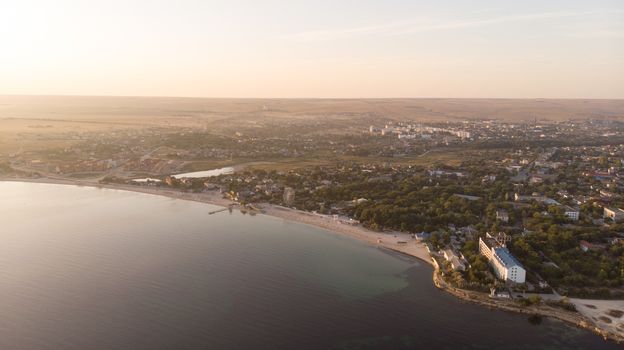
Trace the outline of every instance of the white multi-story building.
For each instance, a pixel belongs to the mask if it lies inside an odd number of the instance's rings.
[[[479,247],[480,253],[486,257],[493,268],[498,278],[505,281],[509,281],[517,283],[525,283],[526,271],[514,256],[504,247],[499,245],[493,240],[489,238],[485,240],[479,237]]]
[[[464,131],[460,130],[453,133],[458,137],[464,139],[468,139],[472,136],[470,132],[466,131]]]
[[[564,215],[570,219],[576,221],[580,220],[579,219],[579,210],[571,207],[569,206],[564,206]]]

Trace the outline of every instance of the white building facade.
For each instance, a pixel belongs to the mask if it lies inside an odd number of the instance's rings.
[[[564,206],[564,215],[570,219],[576,221],[580,220],[579,219],[579,210],[576,209],[568,206]]]
[[[479,238],[479,247],[480,253],[486,257],[493,268],[496,274],[499,279],[516,283],[525,283],[526,275],[526,271],[513,255],[504,247],[497,246],[493,244],[488,245],[482,238]]]

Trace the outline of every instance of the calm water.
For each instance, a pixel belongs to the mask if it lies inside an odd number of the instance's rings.
[[[0,349],[436,349],[615,349],[619,347],[587,332],[550,320],[534,325],[528,322],[526,316],[489,310],[462,302],[435,289],[431,282],[431,268],[415,260],[394,254],[318,229],[259,215],[253,217],[234,212],[208,215],[214,206],[129,192],[65,186],[0,182]]]

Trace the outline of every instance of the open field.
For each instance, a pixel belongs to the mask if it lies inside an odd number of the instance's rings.
[[[564,120],[572,118],[615,119],[624,118],[624,100],[543,100],[499,99],[225,99],[183,98],[40,96],[0,96],[0,153],[8,153],[71,146],[81,139],[79,135],[91,133],[112,133],[124,130],[138,131],[147,129],[180,130],[201,130],[212,134],[230,136],[238,132],[265,137],[275,134],[288,135],[299,134],[313,136],[337,134],[358,134],[369,125],[384,123],[389,121],[402,122],[453,122],[475,119],[493,119],[516,122],[538,120],[542,122]]]
[[[0,96],[0,118],[58,119],[111,121],[124,124],[136,123],[153,125],[167,122],[168,118],[174,118],[177,125],[198,123],[244,116],[260,120],[273,117],[300,118],[339,115],[347,116],[364,115],[402,120],[425,121],[439,121],[490,118],[508,121],[538,120],[566,120],[570,118],[611,118],[624,117],[624,100],[610,100],[572,99],[568,100],[548,99],[345,99],[220,99],[198,98],[150,97],[4,96]]]

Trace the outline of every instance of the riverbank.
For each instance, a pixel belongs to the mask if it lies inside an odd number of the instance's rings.
[[[365,228],[359,225],[353,225],[327,215],[322,215],[265,203],[254,205],[262,214],[286,220],[314,226],[328,230],[334,233],[350,237],[381,248],[393,250],[419,259],[433,265],[431,258],[424,243],[414,238],[409,234],[398,232],[376,232]],[[578,314],[545,305],[526,307],[521,306],[510,300],[490,299],[488,294],[464,290],[452,287],[443,280],[436,269],[433,274],[433,283],[439,288],[461,299],[488,307],[527,314],[535,314],[560,320],[591,331],[605,338],[624,343],[624,329],[615,326],[607,327],[601,325],[596,318],[583,312],[584,308],[579,308]],[[217,191],[210,191],[197,193],[185,192],[159,187],[141,186],[121,184],[101,184],[93,181],[52,178],[0,178],[0,181],[26,182],[65,185],[84,186],[134,192],[205,203],[225,207],[239,204],[225,198]],[[575,304],[586,301],[577,298]]]

